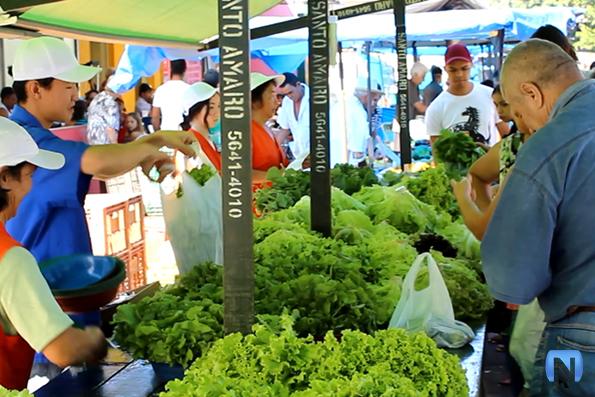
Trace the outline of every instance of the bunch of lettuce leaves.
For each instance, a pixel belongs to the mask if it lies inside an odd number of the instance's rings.
[[[214,168],[206,164],[202,164],[201,167],[195,168],[189,171],[188,174],[201,186],[205,186],[206,182],[216,175]],[[181,184],[180,184],[176,193],[176,196],[179,198],[183,196],[183,188]]]
[[[450,179],[446,171],[444,164],[440,164],[436,167],[425,170],[415,175],[407,174],[403,179],[401,183],[417,198],[425,203],[433,206],[436,210],[448,212],[453,218],[460,217],[460,212],[450,184]]]
[[[432,147],[434,158],[438,164],[444,164],[446,172],[449,178],[459,179],[467,174],[469,169],[474,162],[486,153],[485,149],[475,143],[472,138],[466,134],[447,130],[441,130],[441,134],[435,142]]]
[[[394,329],[379,331],[371,335],[356,331],[343,331],[339,338],[332,332],[327,333],[322,341],[316,341],[311,337],[301,338],[293,331],[290,317],[283,315],[280,322],[284,328],[280,331],[265,325],[255,325],[253,334],[246,335],[232,334],[216,342],[207,354],[197,360],[186,372],[184,379],[169,382],[160,397],[215,396],[230,396],[234,395],[272,397],[285,396],[302,397],[367,396],[389,396],[412,397],[420,396],[453,397],[466,396],[468,391],[465,375],[457,357],[437,347],[431,339],[420,333],[410,334],[403,330]]]

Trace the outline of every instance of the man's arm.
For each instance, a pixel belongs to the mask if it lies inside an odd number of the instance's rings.
[[[151,121],[155,132],[160,130],[161,116],[161,111],[159,107],[153,106],[151,110]]]
[[[417,101],[419,102],[415,102],[413,106],[414,106],[417,111],[422,114],[425,114],[427,109],[427,106],[421,101]]]
[[[475,193],[475,202],[478,206],[480,210],[485,211],[488,207],[492,199],[490,186],[494,182],[498,180],[500,164],[500,150],[501,142],[498,142],[483,156],[474,162],[469,171],[472,178],[471,182]]]
[[[501,189],[501,194],[498,205],[490,222],[481,247],[483,268],[489,289],[494,297],[505,302],[517,304],[527,304],[545,290],[551,284],[550,253],[557,216],[557,203],[549,192],[541,185],[528,175],[515,168],[511,173],[505,187]]]
[[[158,166],[164,163],[173,163],[173,160],[159,149],[164,146],[179,150],[186,155],[195,156],[194,150],[189,146],[195,139],[191,133],[184,131],[166,132],[160,131],[127,144],[99,145],[91,146],[84,152],[81,161],[81,171],[86,174],[95,176],[101,179],[111,178],[127,172],[142,164],[145,173],[154,165]]]

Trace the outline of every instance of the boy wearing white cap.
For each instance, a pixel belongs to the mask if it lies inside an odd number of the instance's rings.
[[[40,148],[52,150],[64,154],[66,164],[58,170],[38,169],[33,176],[34,183],[30,194],[23,200],[20,212],[6,225],[9,233],[31,251],[38,261],[59,256],[92,252],[83,205],[88,190],[91,177],[108,178],[118,176],[140,165],[146,173],[154,166],[160,167],[161,178],[173,170],[171,158],[159,150],[163,145],[174,148],[188,155],[195,155],[189,145],[195,140],[190,134],[182,132],[159,132],[127,144],[89,146],[83,143],[60,140],[48,130],[52,122],[70,120],[77,95],[77,83],[88,80],[99,72],[99,68],[80,65],[66,44],[62,40],[48,37],[40,37],[24,41],[17,50],[13,65],[14,89],[19,101],[10,118],[25,128]]]
[[[0,335],[0,385],[9,389],[24,389],[27,385],[33,362],[34,351],[43,352],[48,359],[60,367],[88,362],[95,362],[104,357],[106,352],[106,341],[100,329],[96,327],[88,327],[84,330],[73,328],[73,322],[59,307],[41,273],[33,256],[10,236],[4,228],[4,223],[15,215],[20,204],[32,187],[32,175],[37,167],[53,170],[61,169],[65,162],[63,154],[44,150],[40,150],[28,133],[16,123],[4,118],[0,118]]]

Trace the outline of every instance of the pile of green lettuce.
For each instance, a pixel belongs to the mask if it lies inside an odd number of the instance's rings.
[[[267,179],[271,184],[259,190],[255,193],[255,198],[256,208],[263,213],[269,213],[289,208],[296,204],[301,198],[310,194],[310,176],[309,172],[289,169],[283,170],[273,167],[267,171]],[[362,187],[375,185],[379,183],[378,179],[371,168],[360,168],[347,164],[338,164],[331,171],[331,185],[350,195],[359,191]]]
[[[465,226],[451,222],[450,216],[419,200],[402,187],[370,186],[351,196],[336,187],[332,191],[333,234],[328,238],[310,230],[310,200],[308,196],[301,198],[293,207],[268,214],[254,221],[255,308],[257,315],[279,315],[285,311],[296,314],[293,330],[300,337],[312,336],[316,340],[323,340],[328,331],[339,333],[350,328],[369,333],[386,328],[401,294],[401,284],[419,252],[413,242],[427,231],[447,239],[457,248],[457,255],[445,257],[433,251],[449,291],[457,319],[464,321],[483,318],[493,303],[481,279],[476,241],[470,241]],[[115,318],[117,341],[135,356],[153,361],[186,365],[201,356],[213,342],[222,336],[222,267],[209,263],[200,264],[157,295],[135,304],[121,306]]]
[[[357,331],[343,331],[338,338],[333,332],[328,332],[321,341],[315,341],[312,337],[302,338],[293,330],[290,317],[282,316],[280,321],[282,330],[264,325],[255,325],[253,334],[246,335],[232,334],[216,342],[206,355],[200,358],[187,370],[183,379],[169,382],[160,397],[215,396],[250,396],[273,397],[284,396],[303,397],[366,396],[393,396],[408,397],[425,396],[456,397],[468,395],[466,379],[457,357],[437,347],[431,339],[422,334],[409,334],[403,330],[394,329],[375,332],[370,335]]]
[[[33,397],[33,395],[27,390],[20,391],[16,390],[9,390],[1,386],[0,387],[0,397]]]

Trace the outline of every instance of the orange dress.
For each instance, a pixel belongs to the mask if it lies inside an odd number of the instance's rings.
[[[211,162],[214,167],[216,168],[219,173],[221,173],[222,164],[221,161],[221,155],[216,149],[212,143],[199,132],[193,129],[189,130],[194,134],[198,141],[202,150],[207,157]]]
[[[268,171],[269,168],[274,167],[284,167],[288,165],[288,161],[283,151],[274,137],[262,126],[253,120],[251,132],[252,134],[252,168],[261,171]]]

